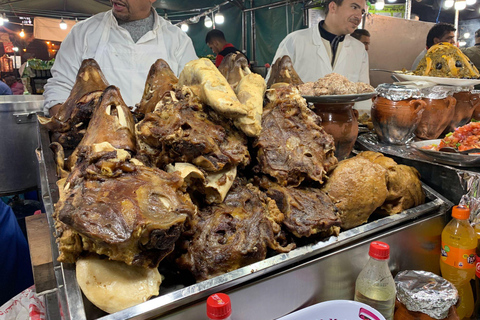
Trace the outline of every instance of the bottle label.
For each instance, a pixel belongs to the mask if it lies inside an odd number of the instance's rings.
[[[476,253],[475,255],[476,248],[468,249],[463,249],[450,246],[446,244],[442,240],[441,258],[444,263],[453,267],[460,269],[470,269],[475,267],[476,263]]]
[[[480,258],[477,254],[476,257],[476,277],[480,278]]]

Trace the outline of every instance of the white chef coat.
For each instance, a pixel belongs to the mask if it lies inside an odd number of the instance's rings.
[[[81,64],[84,59],[92,58],[96,60],[109,84],[117,86],[120,90],[123,99],[128,106],[132,106],[140,102],[149,70],[152,65],[157,59],[162,58],[167,62],[174,73],[178,76],[186,63],[197,58],[191,39],[179,28],[166,21],[155,12],[153,30],[149,31],[134,43],[128,31],[120,26],[110,10],[96,15],[75,25],[62,43],[51,72],[52,76],[45,86],[44,95],[45,99],[44,110],[48,115],[48,109],[59,103],[63,103],[69,96]]]
[[[329,55],[321,37],[318,25],[307,29],[298,30],[287,35],[283,41],[279,45],[272,64],[279,58],[288,55],[291,59],[295,70],[303,82],[313,82],[326,75],[333,72],[343,75],[353,82],[359,82],[370,83],[369,78],[369,66],[368,55],[363,44],[349,35],[346,35],[341,49],[337,54],[335,65],[336,66],[332,67]],[[267,81],[270,74],[269,70]]]

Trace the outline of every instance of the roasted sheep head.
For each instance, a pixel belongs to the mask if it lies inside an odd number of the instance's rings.
[[[273,100],[266,105],[262,117],[262,130],[259,137],[254,141],[253,145],[257,150],[258,165],[255,170],[269,175],[276,179],[279,184],[283,186],[289,185],[298,186],[306,178],[323,184],[326,174],[338,163],[337,159],[334,155],[335,150],[333,137],[325,132],[321,125],[321,118],[307,107],[305,100],[300,96],[297,89],[293,87],[285,87],[266,94]]]
[[[92,115],[94,107],[105,88],[107,88],[108,84],[97,62],[93,59],[87,59],[83,61],[77,74],[76,81],[73,87],[70,95],[60,108],[57,114],[51,118],[39,116],[38,120],[40,124],[46,126],[48,130],[52,132],[52,136],[51,140],[59,142],[64,148],[74,149],[78,144],[82,138]]]
[[[342,229],[350,229],[365,223],[373,212],[384,203],[388,195],[387,184],[387,174],[385,169],[380,165],[372,162],[362,157],[357,156],[339,162],[337,167],[331,173],[322,190],[330,196],[338,209],[342,223],[341,225]]]
[[[178,83],[178,79],[173,72],[166,61],[162,59],[158,59],[151,67],[146,80],[143,96],[134,113],[138,121],[142,120],[146,114],[152,112],[155,108],[156,104],[160,101],[161,98],[166,92],[174,90],[177,83]]]
[[[74,263],[83,251],[106,255],[111,260],[122,261],[127,264],[152,268],[157,267],[160,261],[174,249],[175,243],[184,229],[184,223],[196,214],[196,208],[182,188],[183,180],[177,173],[167,173],[158,169],[145,166],[140,162],[130,158],[130,154],[122,149],[115,149],[108,142],[82,148],[79,153],[79,161],[66,180],[59,180],[60,201],[55,205],[54,213],[60,252],[59,262]]]
[[[270,88],[273,84],[278,83],[285,83],[293,85],[298,85],[303,84],[303,82],[298,75],[294,69],[291,59],[288,55],[284,56],[276,60],[271,68],[271,73],[267,85]]]
[[[127,150],[134,154],[136,150],[136,142],[135,135],[134,120],[129,108],[126,105],[121,96],[118,88],[114,86],[108,86],[102,94],[93,114],[85,135],[66,163],[68,171],[71,171],[77,160],[79,150],[84,147],[104,142],[110,143],[114,148]]]
[[[321,237],[325,237],[333,235],[337,236],[339,234],[341,221],[337,209],[327,194],[317,188],[285,187],[271,181],[265,176],[257,180],[269,198],[275,200],[277,206],[284,216],[283,224],[290,233],[299,238],[315,235]]]
[[[198,98],[189,90],[184,87],[184,90],[167,96],[158,104],[154,112],[147,114],[144,119],[136,125],[138,152],[147,158],[148,162],[160,168],[164,168],[168,164],[178,162],[187,162],[195,165],[203,170],[211,172],[218,172],[228,165],[229,167],[244,166],[249,163],[250,157],[247,146],[247,138],[237,130],[225,119],[200,102]]]
[[[268,248],[281,252],[288,252],[296,246],[292,243],[283,247],[279,242],[281,234],[280,225],[283,219],[283,215],[276,206],[274,201],[270,199],[256,187],[250,184],[244,184],[237,179],[223,203],[205,208],[193,221],[193,236],[185,242],[182,247],[187,251],[176,261],[179,266],[192,272],[197,281],[202,281],[265,259]]]
[[[226,78],[227,82],[231,85],[234,90],[239,82],[247,75],[251,73],[246,57],[241,53],[231,53],[224,57],[222,61],[218,67],[218,69],[222,75]]]

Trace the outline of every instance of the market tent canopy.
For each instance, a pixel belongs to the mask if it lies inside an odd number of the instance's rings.
[[[66,23],[67,27],[65,30],[60,29],[59,25],[62,20],[58,19],[39,17],[34,17],[34,38],[38,39],[54,41],[62,42],[69,32],[71,28],[75,25],[75,21],[71,20],[63,20],[64,23]]]

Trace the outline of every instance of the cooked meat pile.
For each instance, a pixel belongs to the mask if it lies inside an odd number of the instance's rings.
[[[182,246],[188,251],[177,260],[180,267],[190,270],[198,281],[205,280],[250,264],[265,259],[268,248],[281,252],[287,252],[296,246],[292,243],[284,247],[277,241],[281,234],[281,223],[283,219],[283,215],[278,209],[274,201],[270,199],[256,187],[251,184],[245,184],[237,180],[222,204],[207,207],[199,212],[198,216],[192,221],[194,236]]]
[[[321,126],[321,118],[307,107],[305,100],[300,97],[297,90],[292,87],[276,89],[275,93],[269,94],[274,97],[266,106],[262,118],[262,132],[252,145],[258,150],[257,157],[258,162],[257,171],[265,173],[275,178],[279,184],[297,186],[306,178],[323,183],[327,173],[338,163],[334,155],[334,142],[333,137],[325,132]]]
[[[303,84],[297,85],[299,90],[303,96],[337,95],[356,94],[366,93],[375,91],[375,88],[370,85],[366,83],[358,82],[351,82],[345,77],[339,74],[335,73],[330,73],[324,77],[319,79],[315,82],[308,82]]]
[[[95,106],[104,89],[107,88],[108,84],[100,68],[94,59],[87,59],[83,61],[77,74],[76,81],[68,98],[62,105],[56,115],[52,118],[48,118],[40,116],[38,117],[39,123],[47,127],[48,130],[52,132],[51,141],[59,142],[64,148],[74,149],[78,144],[82,138],[87,128]]]
[[[234,90],[239,82],[247,75],[251,73],[250,68],[249,70],[248,62],[246,58],[243,54],[239,53],[231,53],[225,56],[218,68],[220,72],[225,78]]]
[[[380,154],[367,152],[340,162],[334,157],[334,138],[323,130],[320,119],[307,105],[296,86],[301,83],[287,55],[277,61],[270,80],[290,83],[267,90],[262,77],[249,71],[242,55],[230,55],[222,66],[222,74],[207,58],[189,62],[177,80],[164,60],[158,60],[151,68],[136,115],[140,121],[134,127],[134,118],[117,88],[101,81],[101,72],[92,59],[85,61],[77,77],[77,85],[57,118],[39,120],[52,130],[52,137],[58,136],[58,132],[66,136],[90,122],[82,141],[70,138],[67,148],[76,148],[65,165],[62,144],[53,144],[57,153],[58,173],[67,178],[59,180],[60,200],[55,206],[55,216],[60,252],[60,261],[72,263],[87,253],[102,255],[109,259],[147,268],[155,268],[168,255],[180,267],[190,271],[199,282],[264,259],[269,253],[290,251],[297,245],[317,241],[366,222],[374,211],[389,215],[423,203],[424,196],[416,169],[398,165]],[[332,92],[347,92],[358,87],[330,74],[322,80],[322,87],[335,86]],[[60,123],[70,129],[59,131]]]
[[[156,105],[165,93],[174,90],[177,83],[178,83],[178,79],[173,72],[166,61],[162,59],[158,59],[151,67],[148,75],[146,81],[143,96],[134,113],[138,121],[143,119],[145,115],[153,111]]]
[[[174,96],[165,97],[157,106],[154,112],[147,114],[144,120],[136,126],[139,148],[139,152],[146,155],[151,163],[160,168],[164,168],[168,164],[176,162],[186,162],[191,163],[207,171],[214,172],[222,170],[226,165],[235,166],[240,165],[244,166],[248,164],[250,159],[246,137],[232,126],[229,122],[206,106],[190,91],[180,91]]]
[[[289,56],[286,55],[277,59],[271,67],[271,71],[269,79],[267,85],[270,88],[273,84],[280,83],[285,83],[293,85],[299,85],[304,83],[294,69],[293,64]]]

